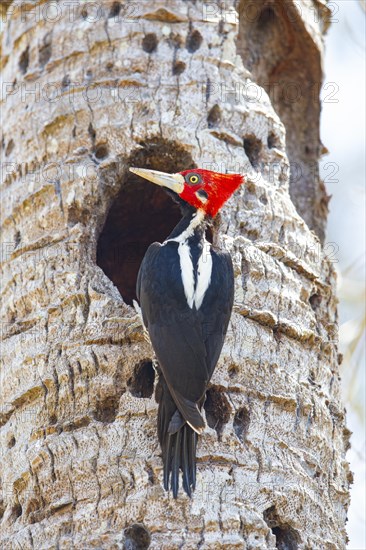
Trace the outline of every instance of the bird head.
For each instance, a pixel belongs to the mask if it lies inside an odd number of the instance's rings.
[[[243,182],[244,180],[243,176],[239,174],[224,174],[199,168],[187,170],[173,174],[166,173],[153,170],[130,167],[130,171],[158,185],[166,188],[175,193],[184,201],[193,207],[197,209],[203,210],[205,214],[214,218],[223,205]]]

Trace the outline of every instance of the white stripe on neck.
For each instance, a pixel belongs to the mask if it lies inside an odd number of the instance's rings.
[[[167,243],[168,242],[177,242],[179,243],[188,239],[193,236],[194,232],[194,231],[200,224],[203,221],[205,214],[203,210],[199,209],[195,215],[192,218],[187,228],[179,235],[175,238],[170,239],[166,240],[163,244]]]
[[[194,235],[194,231],[204,219],[204,213],[200,208],[192,219],[188,227],[177,237],[164,241],[163,246],[169,242],[178,242],[178,252],[180,260],[180,266],[184,290],[188,305],[192,309],[194,304],[197,310],[201,307],[204,297],[211,281],[212,269],[212,264],[211,245],[204,237],[203,242],[203,249],[198,261],[197,272],[197,281],[195,286],[194,275],[194,269],[188,242],[189,238]]]

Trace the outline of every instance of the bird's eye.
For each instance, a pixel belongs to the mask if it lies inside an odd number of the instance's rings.
[[[200,176],[197,174],[190,174],[188,178],[188,183],[195,185],[196,184],[200,182]]]

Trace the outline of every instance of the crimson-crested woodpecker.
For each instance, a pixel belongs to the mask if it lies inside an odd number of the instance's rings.
[[[169,481],[175,499],[177,497],[179,486],[179,470],[182,469],[184,490],[190,497],[196,482],[196,453],[197,435],[204,431],[205,423],[201,410],[204,403],[207,387],[220,355],[232,310],[234,291],[234,280],[232,262],[229,254],[214,247],[206,240],[205,232],[208,221],[213,218],[243,181],[243,176],[236,174],[222,174],[202,169],[187,170],[174,174],[170,174],[146,169],[130,168],[130,171],[166,189],[180,204],[183,216],[181,220],[162,244],[156,242],[150,245],[141,264],[137,280],[137,294],[144,322],[161,369],[160,383],[161,387],[158,415],[158,435],[162,451],[164,470],[164,488],[169,491]]]

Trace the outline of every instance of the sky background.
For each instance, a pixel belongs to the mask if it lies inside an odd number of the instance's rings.
[[[348,550],[366,550],[365,517],[366,472],[365,465],[365,317],[365,102],[365,1],[351,0],[339,0],[330,4],[333,12],[332,23],[325,40],[326,48],[324,67],[325,74],[322,98],[321,140],[330,152],[321,160],[321,174],[325,181],[328,193],[332,195],[326,242],[336,245],[339,296],[340,348],[345,357],[342,368],[344,398],[347,410],[347,424],[353,435],[351,439],[351,449],[347,455],[354,475],[347,529],[350,540]],[[350,345],[355,347],[354,354],[349,352]]]

